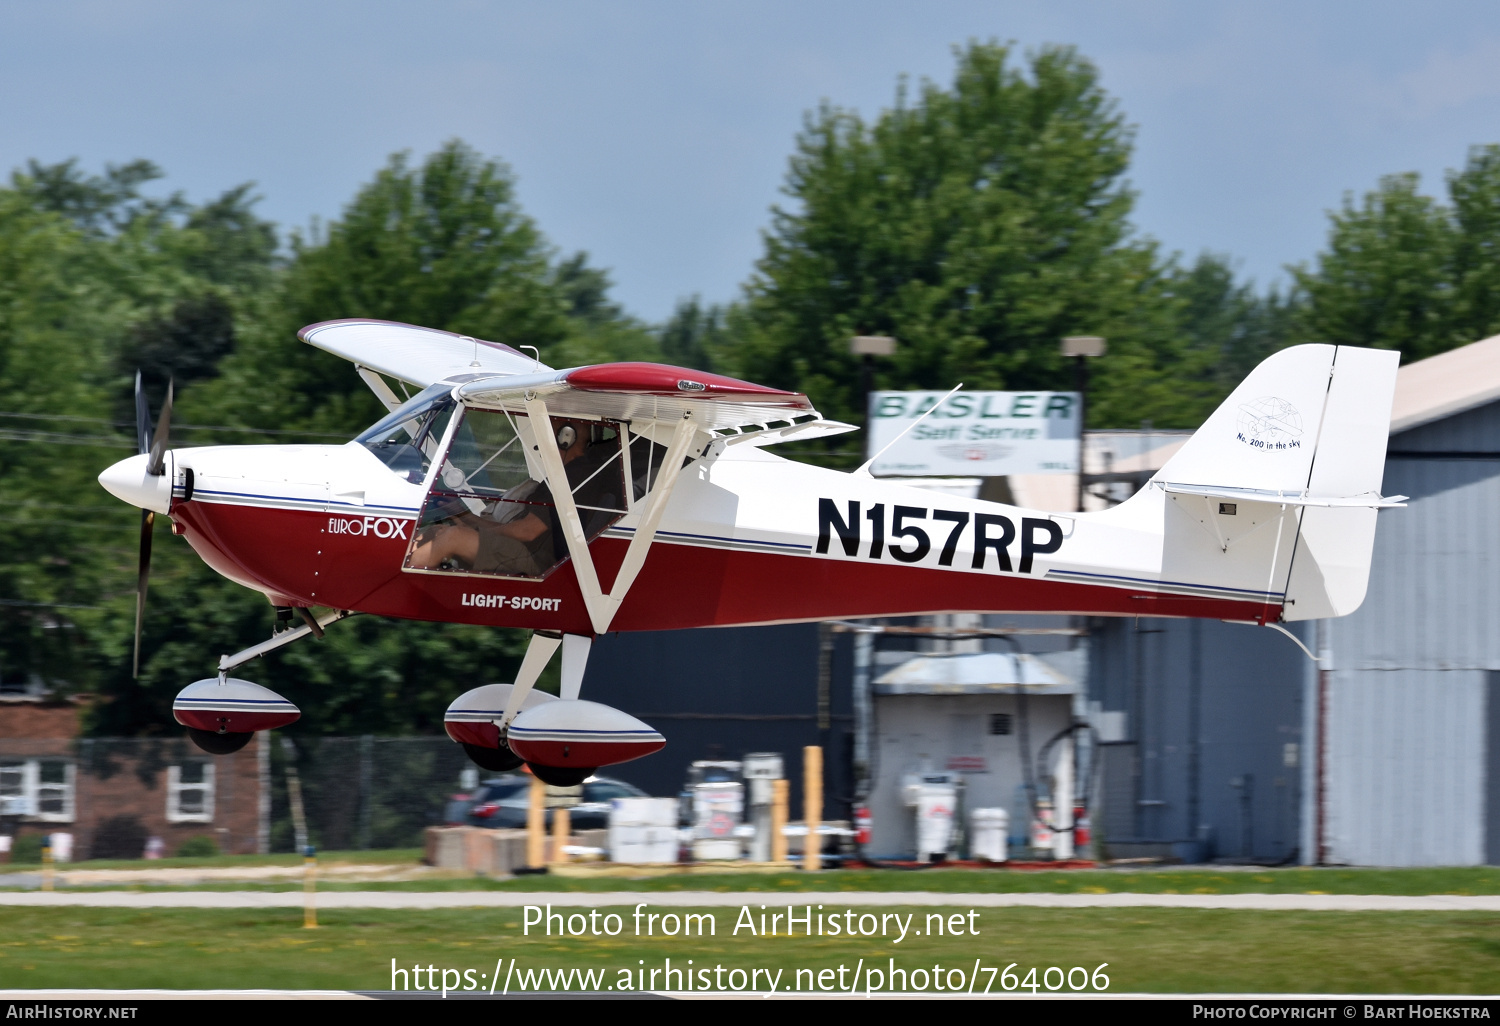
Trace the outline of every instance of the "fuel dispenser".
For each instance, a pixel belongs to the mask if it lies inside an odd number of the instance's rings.
[[[757,863],[771,861],[773,856],[773,836],[772,813],[774,781],[784,779],[784,762],[781,753],[762,753],[747,753],[743,760],[742,775],[749,789],[750,823],[753,828],[749,858]]]

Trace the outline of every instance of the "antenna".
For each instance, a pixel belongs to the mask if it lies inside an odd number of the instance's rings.
[[[875,461],[923,420],[929,416],[953,395],[964,386],[961,382],[955,386],[931,407],[909,425],[878,452],[852,473],[856,475],[872,476],[869,469]]]
[[[481,365],[478,359],[478,343],[476,339],[466,336],[461,336],[460,341],[470,341],[473,345],[473,357],[469,367],[474,368],[480,368]]]
[[[540,366],[539,351],[538,347],[531,345],[520,345],[518,349],[525,350],[530,350],[533,356],[534,362],[534,369]]]

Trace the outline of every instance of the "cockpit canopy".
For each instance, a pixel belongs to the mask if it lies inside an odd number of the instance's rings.
[[[355,438],[392,470],[413,484],[420,484],[424,479],[456,404],[452,397],[453,384],[437,383],[423,390]]]

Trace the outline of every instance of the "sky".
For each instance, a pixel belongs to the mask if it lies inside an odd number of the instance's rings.
[[[261,213],[286,230],[333,218],[394,151],[423,155],[455,136],[513,168],[521,204],[562,254],[584,249],[615,281],[614,297],[636,316],[658,322],[684,297],[728,302],[751,274],[803,115],[824,100],[871,118],[892,102],[898,78],[951,80],[954,46],[971,39],[1073,45],[1093,63],[1137,135],[1129,181],[1139,194],[1134,224],[1169,252],[1226,254],[1260,286],[1285,280],[1284,265],[1314,259],[1326,236],[1327,212],[1392,172],[1417,171],[1434,194],[1472,146],[1500,140],[1500,5],[1471,2],[1124,0],[1105,2],[754,0],[731,4],[669,0],[512,2],[473,0],[213,3],[166,0],[54,0],[0,6],[0,170],[77,156],[89,171],[144,156],[168,171],[162,186],[200,202],[246,180],[257,182]]]

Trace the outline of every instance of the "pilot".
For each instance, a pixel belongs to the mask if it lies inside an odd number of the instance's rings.
[[[435,569],[448,559],[457,559],[475,572],[539,575],[568,553],[548,484],[529,480],[508,491],[489,516],[463,515],[462,522],[448,521],[436,526],[419,539],[412,553],[410,566]],[[614,455],[616,446],[591,445],[599,426],[585,421],[554,421],[561,458],[570,484],[575,490],[575,502],[582,506],[619,507],[618,498],[612,494],[613,475],[595,472]],[[595,534],[601,514],[591,509],[580,509],[586,535]]]

